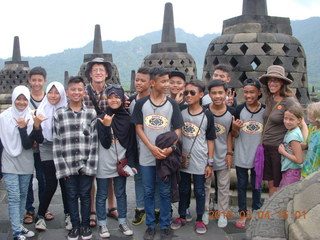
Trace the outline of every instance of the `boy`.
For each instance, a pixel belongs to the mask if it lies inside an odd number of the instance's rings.
[[[208,111],[203,109],[200,103],[200,99],[203,97],[205,88],[203,83],[198,80],[191,80],[186,86],[184,93],[185,99],[188,105],[182,109],[182,114],[185,124],[182,130],[182,134],[181,138],[182,144],[182,153],[190,153],[189,166],[180,170],[181,179],[179,186],[180,201],[178,210],[180,217],[174,220],[171,225],[171,229],[177,229],[186,224],[186,211],[189,206],[191,191],[191,176],[193,176],[194,192],[196,200],[197,223],[195,227],[195,231],[200,234],[206,233],[207,229],[202,220],[202,216],[204,212],[205,202],[205,179],[211,177],[212,173],[212,164],[214,152],[214,139],[216,138],[213,114]]]
[[[169,75],[169,83],[170,97],[176,101],[179,105],[179,107],[185,105],[184,97],[183,94],[185,89],[186,81],[185,76],[182,72],[176,71],[172,71]]]
[[[84,95],[86,94],[84,80],[80,77],[70,77],[66,92],[69,99],[68,106],[59,109],[55,112],[53,121],[54,127],[54,131],[53,136],[54,140],[53,145],[54,161],[56,169],[56,173],[57,179],[64,178],[67,192],[67,199],[69,207],[71,220],[73,228],[68,235],[68,240],[76,240],[80,234],[84,240],[91,239],[92,235],[89,225],[90,209],[91,200],[90,195],[93,178],[96,174],[97,170],[98,155],[97,151],[98,147],[98,141],[96,127],[96,114],[95,110],[86,108],[83,104]],[[80,227],[79,206],[78,201],[79,197],[81,202],[81,229]]]
[[[43,87],[47,81],[46,77],[47,73],[45,69],[39,66],[38,66],[31,69],[29,73],[28,83],[30,84],[31,88],[30,92],[30,96],[29,107],[34,110],[36,110],[45,96],[45,92],[43,91]],[[39,145],[36,143],[34,143],[33,148],[33,153],[35,170],[38,183],[38,197],[40,201],[45,188],[45,179],[43,170],[41,165],[41,161],[39,149]],[[33,176],[30,181],[28,191],[26,204],[25,209],[26,209],[26,213],[23,220],[25,224],[30,224],[34,222],[34,215],[35,209],[33,205],[34,201],[33,182]],[[54,217],[49,211],[45,215],[46,220],[52,220]]]
[[[213,166],[213,170],[216,171],[217,176],[218,196],[218,212],[219,218],[218,223],[218,227],[223,228],[227,226],[227,221],[226,212],[228,208],[229,200],[230,176],[229,174],[232,163],[233,152],[232,150],[233,146],[231,133],[233,116],[235,112],[233,108],[227,106],[225,102],[228,92],[227,84],[222,80],[215,80],[210,83],[208,87],[209,95],[212,101],[212,103],[206,106],[213,115],[215,124],[216,131],[215,150]],[[210,198],[211,178],[206,179],[206,214],[204,214],[204,223],[208,224],[208,215]]]
[[[232,126],[232,134],[235,138],[234,163],[236,167],[237,182],[238,198],[238,202],[240,217],[236,222],[236,227],[241,228],[245,228],[247,207],[246,200],[246,194],[248,182],[248,172],[250,169],[250,180],[252,187],[252,211],[259,209],[262,205],[261,200],[261,189],[255,189],[255,180],[254,161],[256,150],[261,140],[261,136],[263,131],[263,114],[266,107],[258,101],[262,94],[260,82],[256,79],[249,78],[244,81],[243,86],[243,90],[244,98],[246,102],[237,106],[236,110],[235,119]]]
[[[156,225],[155,218],[155,189],[159,187],[161,204],[160,209],[160,219],[161,239],[171,239],[169,228],[170,222],[171,197],[170,190],[170,181],[164,182],[157,177],[156,170],[156,163],[155,159],[166,159],[172,152],[176,146],[162,149],[155,146],[155,141],[158,135],[170,131],[175,131],[179,138],[183,124],[183,120],[177,103],[173,100],[165,95],[169,87],[169,78],[168,71],[163,68],[156,67],[150,70],[150,79],[151,91],[150,96],[145,97],[137,101],[132,117],[133,122],[136,124],[136,130],[139,137],[139,158],[141,167],[140,169],[143,181],[145,209],[146,213],[146,224],[148,227],[144,235],[144,239],[153,239],[155,234],[155,229]]]

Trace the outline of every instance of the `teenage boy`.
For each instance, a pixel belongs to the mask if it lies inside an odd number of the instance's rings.
[[[200,99],[203,97],[205,88],[204,84],[198,80],[191,80],[186,86],[184,93],[185,99],[188,104],[182,110],[182,114],[184,121],[184,126],[182,130],[181,140],[182,144],[182,152],[188,154],[190,153],[189,166],[180,170],[181,179],[179,186],[180,201],[178,210],[180,217],[174,220],[171,225],[171,229],[177,229],[186,224],[186,211],[189,206],[191,191],[191,176],[193,176],[194,193],[196,200],[196,208],[197,216],[195,230],[198,234],[206,234],[207,228],[202,220],[205,204],[205,183],[206,179],[211,177],[214,151],[214,140],[216,137],[213,115],[209,111],[204,109],[200,103]]]
[[[84,240],[91,239],[92,233],[89,224],[91,199],[90,195],[93,179],[97,172],[98,154],[98,141],[96,127],[96,113],[94,109],[90,109],[83,105],[83,99],[85,95],[85,87],[84,80],[80,77],[70,77],[66,92],[69,99],[68,105],[59,109],[55,112],[53,122],[54,126],[53,139],[54,137],[53,147],[54,161],[56,169],[56,173],[57,179],[64,179],[67,193],[67,200],[69,207],[70,215],[73,228],[68,235],[68,240],[77,240],[80,234]],[[81,204],[81,222],[79,215],[79,197]]]
[[[261,89],[261,84],[257,79],[249,78],[244,81],[243,86],[243,91],[245,102],[237,107],[235,116],[232,127],[232,133],[235,138],[234,161],[236,168],[238,199],[238,203],[240,218],[236,222],[236,227],[241,228],[245,228],[247,208],[247,203],[246,195],[248,183],[248,172],[250,169],[250,180],[252,188],[252,211],[259,209],[262,205],[261,200],[261,188],[256,189],[255,184],[255,179],[256,175],[254,169],[254,161],[256,150],[261,140],[263,129],[263,114],[266,107],[258,101],[262,94]]]
[[[169,83],[170,97],[176,101],[179,105],[179,107],[183,107],[181,106],[186,105],[183,94],[185,89],[186,81],[185,76],[182,72],[176,71],[172,71],[169,75]]]
[[[107,105],[107,86],[106,81],[111,78],[112,74],[112,67],[110,62],[106,61],[102,58],[96,58],[87,63],[85,74],[90,83],[86,87],[86,94],[84,97],[84,103],[88,108],[92,108],[96,110],[97,116],[105,112]],[[114,192],[113,184],[113,180],[108,182],[108,211],[107,216],[112,218],[117,219],[118,215],[116,208]],[[93,183],[91,195],[91,203],[90,222],[90,226],[93,227],[97,226],[95,200],[96,190],[95,183]]]
[[[30,96],[29,107],[34,110],[36,110],[45,96],[45,92],[43,91],[43,87],[47,80],[46,78],[47,74],[46,70],[39,66],[31,69],[29,73],[28,83],[30,84],[31,88],[30,92]],[[38,182],[38,197],[40,201],[45,188],[45,179],[43,170],[41,165],[41,161],[39,149],[39,146],[35,141],[33,145],[33,149],[34,165],[36,174],[36,178]],[[28,191],[26,204],[25,209],[26,209],[26,213],[23,220],[25,224],[30,224],[34,222],[34,216],[35,208],[33,205],[34,201],[33,182],[33,176],[30,180]],[[49,211],[45,215],[46,220],[52,220],[54,217]]]
[[[233,141],[231,132],[233,116],[235,114],[235,110],[225,104],[225,102],[228,92],[227,84],[222,80],[215,80],[210,83],[208,87],[209,95],[212,99],[212,103],[206,106],[213,115],[215,124],[216,131],[215,150],[214,155],[213,170],[216,171],[218,191],[218,211],[214,214],[219,216],[218,223],[218,227],[223,228],[227,226],[227,219],[226,214],[228,209],[229,199],[230,177],[230,169],[232,164],[233,152]],[[210,199],[211,178],[206,179],[206,214],[204,214],[204,222],[208,224],[208,215]]]
[[[153,239],[155,235],[156,220],[155,217],[155,189],[159,187],[160,197],[160,219],[161,239],[171,239],[169,227],[170,223],[171,197],[170,191],[171,179],[165,182],[159,179],[156,172],[156,159],[166,159],[176,147],[175,145],[171,147],[162,149],[155,146],[155,139],[161,134],[170,131],[175,131],[179,138],[181,132],[181,128],[184,123],[177,103],[173,99],[169,98],[165,95],[169,87],[169,77],[167,69],[156,67],[151,69],[150,74],[150,79],[151,91],[150,95],[137,101],[132,117],[133,121],[136,125],[136,130],[139,137],[139,153],[140,169],[143,183],[146,220],[147,229],[144,235],[144,239]]]

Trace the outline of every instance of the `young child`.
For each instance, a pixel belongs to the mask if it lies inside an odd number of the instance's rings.
[[[146,224],[148,227],[144,235],[144,239],[153,239],[155,234],[156,221],[155,216],[155,189],[159,187],[160,193],[160,220],[161,238],[166,239],[171,239],[171,235],[169,230],[170,222],[171,197],[170,190],[171,185],[170,181],[164,182],[157,177],[156,170],[156,159],[164,159],[172,153],[174,146],[162,149],[154,145],[156,139],[160,134],[175,130],[176,135],[180,137],[181,129],[184,123],[177,103],[173,99],[169,98],[165,95],[169,87],[169,78],[168,71],[163,68],[156,67],[150,70],[151,91],[150,96],[145,97],[137,101],[132,117],[133,122],[136,124],[136,131],[139,137],[139,158],[143,183],[145,208],[146,214]]]
[[[302,133],[299,127],[301,125],[303,118],[303,111],[302,107],[298,104],[293,104],[289,109],[285,111],[284,116],[284,125],[288,130],[284,137],[283,144],[280,144],[278,151],[281,155],[281,165],[282,179],[280,183],[279,188],[291,184],[300,180],[301,176],[301,171],[303,160],[303,155],[302,151],[301,144],[304,141]]]
[[[3,178],[8,194],[8,204],[9,214],[14,240],[22,240],[27,239],[24,237],[33,237],[35,234],[27,229],[22,225],[24,211],[29,183],[34,169],[34,161],[32,147],[34,141],[39,143],[43,141],[43,139],[39,130],[41,122],[36,120],[35,122],[32,117],[33,115],[31,110],[28,106],[30,98],[29,88],[22,86],[18,86],[13,90],[12,97],[12,106],[0,114],[0,136],[3,146],[3,150],[1,159],[1,163]]]
[[[307,109],[308,113],[308,120],[310,124],[309,127],[309,132],[308,137],[306,143],[302,144],[302,145],[304,149],[308,149],[303,165],[302,171],[301,173],[302,177],[306,177],[311,174],[319,170],[320,168],[320,113],[320,102],[316,102],[318,103],[313,103],[309,105],[308,105]]]
[[[226,227],[228,222],[226,217],[229,201],[230,177],[230,169],[232,164],[233,152],[233,141],[231,132],[232,128],[232,117],[235,113],[234,109],[226,105],[225,101],[228,93],[227,83],[222,80],[215,80],[210,83],[208,87],[209,95],[212,99],[212,103],[205,106],[213,114],[216,131],[215,150],[214,154],[213,169],[217,175],[218,197],[218,211],[216,212],[219,216],[218,223],[218,227],[222,228]],[[206,211],[203,218],[204,223],[207,225],[209,221],[209,215],[210,191],[212,178],[206,178],[206,203],[205,207]]]
[[[202,107],[200,101],[204,94],[205,85],[201,81],[197,80],[191,80],[186,86],[184,93],[185,99],[188,105],[182,109],[182,114],[185,124],[182,130],[181,140],[182,142],[182,153],[190,153],[189,166],[186,168],[180,170],[181,179],[179,186],[180,201],[178,210],[180,217],[174,220],[171,225],[171,229],[175,230],[186,224],[186,211],[189,206],[191,191],[191,176],[193,176],[194,193],[196,200],[197,223],[195,227],[195,231],[200,234],[206,233],[207,229],[202,220],[202,216],[204,212],[205,202],[205,184],[206,178],[210,178],[212,174],[212,164],[214,152],[214,139],[216,138],[213,115]]]
[[[68,82],[67,89],[67,95],[69,102],[67,106],[60,108],[55,112],[53,122],[53,155],[56,171],[56,175],[57,179],[64,179],[67,193],[67,200],[69,208],[72,226],[72,230],[68,233],[68,240],[77,240],[80,234],[84,240],[92,239],[92,233],[89,224],[91,199],[90,195],[93,178],[96,175],[98,162],[98,140],[96,128],[96,114],[95,110],[86,108],[83,104],[83,98],[85,94],[85,87],[84,80],[80,77],[71,77]],[[81,221],[79,214],[79,197],[81,205]]]
[[[129,229],[126,218],[127,214],[126,178],[126,177],[118,175],[116,163],[118,159],[128,158],[128,163],[132,166],[133,162],[136,158],[136,143],[135,126],[131,122],[130,114],[124,109],[124,100],[125,102],[124,92],[121,86],[117,85],[110,85],[107,90],[107,98],[108,106],[105,113],[99,116],[97,126],[99,140],[99,156],[98,169],[96,178],[97,182],[97,186],[96,205],[99,229],[99,234],[101,238],[108,238],[110,235],[107,226],[106,200],[108,196],[108,181],[113,178],[115,194],[117,200],[119,229],[124,235],[128,236],[133,235],[133,231]],[[135,168],[132,169],[136,172]]]
[[[57,186],[58,182],[56,176],[56,170],[54,165],[53,156],[53,127],[52,129],[53,116],[56,110],[67,105],[67,99],[64,87],[60,82],[52,82],[47,86],[46,95],[44,99],[39,106],[37,110],[37,116],[46,118],[46,120],[41,124],[42,134],[44,137],[44,141],[39,147],[40,151],[42,168],[44,172],[45,176],[46,185],[45,186],[44,193],[41,198],[40,201],[37,219],[35,226],[36,230],[46,230],[45,215],[46,211],[50,204],[52,198],[55,193]],[[70,220],[69,210],[66,199],[66,194],[64,182],[61,178],[59,181],[63,200],[63,204],[64,208],[66,229],[71,230],[72,226]]]
[[[257,79],[249,78],[243,82],[243,92],[245,103],[237,106],[235,116],[232,127],[232,134],[235,138],[234,161],[236,168],[238,199],[238,204],[240,217],[235,224],[237,228],[245,228],[247,208],[247,195],[246,197],[248,182],[248,171],[250,171],[250,181],[252,189],[252,211],[259,209],[262,205],[261,198],[261,188],[257,189],[255,187],[256,174],[254,170],[254,162],[256,150],[261,140],[261,136],[263,131],[263,114],[266,107],[258,101],[262,95],[260,82]]]

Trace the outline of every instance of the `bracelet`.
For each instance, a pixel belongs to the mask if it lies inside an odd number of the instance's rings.
[[[209,163],[213,163],[214,161],[213,157],[212,159],[208,159],[207,162]]]
[[[234,156],[233,155],[235,154],[232,152],[227,152],[226,155]]]

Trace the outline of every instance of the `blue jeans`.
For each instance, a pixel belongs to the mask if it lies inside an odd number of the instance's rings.
[[[30,182],[31,174],[22,175],[7,173],[3,173],[3,177],[7,192],[8,192],[8,202],[9,214],[13,236],[14,237],[18,236],[21,232],[20,227],[22,223],[24,214],[27,194],[29,182]]]
[[[247,206],[246,201],[247,196],[246,195],[248,183],[248,172],[250,169],[250,180],[252,188],[252,211],[256,210],[261,208],[262,204],[261,197],[261,188],[259,189],[255,189],[255,179],[256,175],[254,169],[243,168],[236,166],[237,184],[238,196],[238,200],[239,212],[244,211],[244,214],[247,210]]]
[[[141,166],[141,173],[143,182],[144,194],[144,198],[146,217],[146,225],[151,228],[156,228],[155,215],[155,191],[158,187],[160,195],[160,229],[166,229],[170,226],[171,206],[171,178],[169,178],[169,182],[165,183],[157,177],[156,172],[156,166]]]
[[[85,175],[72,175],[68,177],[70,178],[65,179],[65,185],[66,189],[68,206],[69,208],[71,221],[73,228],[79,228],[80,226],[89,226],[90,211],[91,203],[91,194],[90,196],[92,185],[93,177]],[[81,223],[80,222],[79,209],[79,205],[78,200],[80,197],[81,211]]]
[[[107,225],[106,200],[108,196],[108,184],[109,180],[112,180],[112,178],[96,178],[97,183],[96,204],[98,223],[99,226]],[[122,224],[126,223],[127,210],[127,206],[126,183],[126,177],[123,177],[119,176],[114,178],[113,177],[114,191],[117,202],[118,218],[119,224]]]
[[[41,163],[40,153],[38,151],[37,153],[33,153],[34,159],[34,163],[36,175],[36,178],[38,182],[38,195],[39,203],[42,196],[43,192],[44,194],[45,186],[45,177],[43,169]],[[27,199],[25,207],[26,211],[32,212],[33,212],[33,214],[35,209],[33,205],[34,201],[33,182],[33,175],[30,180],[29,186],[28,188]]]
[[[181,180],[179,184],[179,191],[180,199],[179,203],[178,212],[180,216],[185,218],[186,214],[186,210],[189,206],[191,193],[191,174],[183,172],[180,172],[181,178]],[[193,174],[194,196],[195,194],[196,202],[196,212],[199,218],[202,219],[202,216],[204,212],[205,204],[205,183],[206,179],[204,174],[198,175]]]
[[[135,187],[136,206],[136,207],[140,209],[144,209],[144,193],[142,180],[141,171],[141,167],[139,163],[135,163],[134,166],[137,169],[138,173],[134,175]],[[155,209],[160,209],[160,198],[159,191],[160,190],[156,189],[155,196]]]

